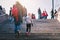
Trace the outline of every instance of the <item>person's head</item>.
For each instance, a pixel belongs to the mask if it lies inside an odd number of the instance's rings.
[[[13,8],[17,6],[15,5],[13,5]]]

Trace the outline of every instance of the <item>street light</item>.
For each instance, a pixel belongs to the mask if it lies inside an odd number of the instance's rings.
[[[54,0],[52,0],[52,8],[54,12]]]

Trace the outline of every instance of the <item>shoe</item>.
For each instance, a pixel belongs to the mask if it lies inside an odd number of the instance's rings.
[[[28,35],[28,32],[26,32],[26,35]]]
[[[18,30],[19,33],[22,33],[20,32],[22,31]]]
[[[18,32],[21,33],[21,31]]]
[[[30,35],[30,32],[26,32],[26,35]]]
[[[30,32],[28,32],[28,35],[30,35]]]

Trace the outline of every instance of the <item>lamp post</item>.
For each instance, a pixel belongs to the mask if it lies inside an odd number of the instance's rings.
[[[52,8],[54,12],[54,0],[52,0]]]

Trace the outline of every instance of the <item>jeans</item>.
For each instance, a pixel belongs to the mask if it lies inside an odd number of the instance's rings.
[[[15,25],[15,34],[17,31],[21,31],[21,24],[19,25]]]
[[[14,18],[13,17],[9,17],[10,22],[12,23],[14,20]]]
[[[42,16],[41,19],[47,19],[47,16]]]

